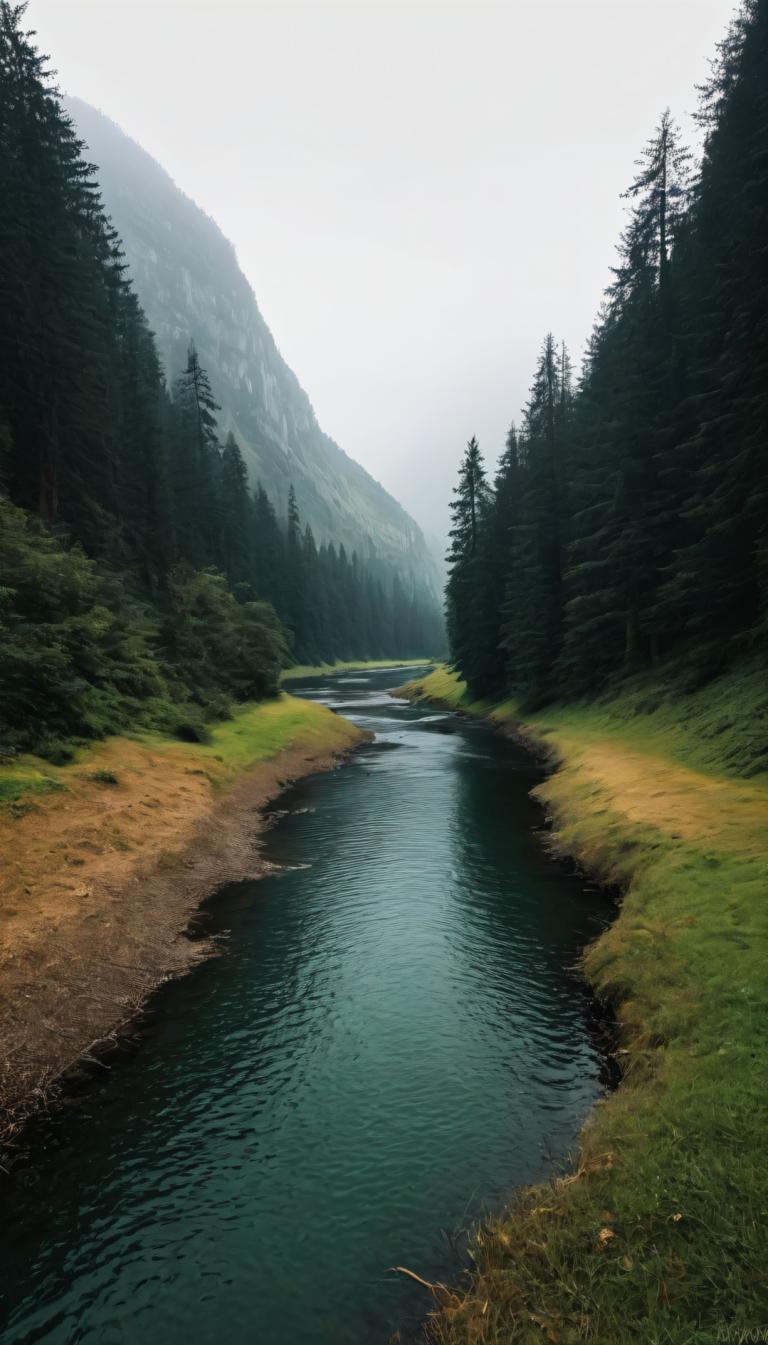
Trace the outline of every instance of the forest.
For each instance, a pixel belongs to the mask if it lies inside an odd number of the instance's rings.
[[[476,696],[513,696],[524,706],[599,693],[629,677],[670,678],[679,690],[693,689],[738,663],[764,655],[768,625],[768,169],[765,146],[768,135],[768,7],[747,0],[718,50],[696,114],[705,139],[698,167],[668,110],[664,113],[643,153],[627,191],[628,217],[613,274],[577,380],[566,348],[549,334],[542,345],[521,426],[512,425],[493,480],[474,438],[467,446],[453,503],[447,606],[450,646],[456,667]]]
[[[0,1187],[0,1335],[4,1344],[122,1340],[128,1345],[396,1345],[701,1345],[766,1337],[765,1029],[768,1000],[768,0],[741,0],[702,85],[690,136],[667,109],[684,104],[710,50],[715,4],[668,5],[655,26],[642,3],[555,5],[301,1],[154,7],[150,26],[132,1],[0,0]],[[444,612],[429,539],[382,482],[398,482],[420,514],[447,496],[465,438],[451,509]],[[315,394],[383,481],[328,436],[258,306],[255,280],[282,338],[305,356]],[[627,183],[616,257],[599,216]],[[30,25],[48,27],[68,102]],[[556,333],[587,331],[605,292],[583,355]],[[196,202],[210,201],[231,239]]]
[[[274,695],[286,663],[431,655],[440,652],[444,630],[436,596],[419,577],[312,536],[292,487],[285,501],[271,501],[259,485],[252,493],[237,440],[219,435],[216,395],[189,334],[188,363],[168,388],[149,326],[131,285],[118,237],[102,207],[97,180],[31,34],[24,31],[24,4],[0,4],[0,236],[2,240],[0,346],[0,740],[4,750],[35,750],[52,759],[66,759],[71,743],[139,723],[197,737],[209,718],[227,714],[231,702]]]

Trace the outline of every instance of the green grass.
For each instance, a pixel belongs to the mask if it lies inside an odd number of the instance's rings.
[[[168,734],[157,731],[140,731],[131,736],[135,741],[148,745],[158,752],[170,751],[183,753],[200,766],[215,786],[225,784],[233,776],[297,744],[301,749],[321,753],[343,751],[360,740],[360,733],[351,723],[323,706],[282,693],[273,700],[243,705],[237,708],[230,718],[207,724],[207,742],[183,742]],[[0,765],[0,806],[7,805],[13,811],[31,801],[32,797],[66,787],[74,765],[77,777],[104,786],[119,785],[119,777],[113,770],[102,768],[103,748],[122,741],[117,737],[76,749],[70,764],[58,768],[34,756],[25,756]]]
[[[387,668],[422,667],[430,664],[434,661],[428,658],[421,659],[398,659],[363,661],[339,661],[333,664],[305,665],[296,665],[284,670],[281,676],[283,681],[296,680],[302,678],[347,672],[362,671]]]
[[[427,699],[436,700],[454,710],[469,713],[482,714],[491,708],[489,702],[472,700],[465,685],[456,674],[444,665],[440,664],[424,677],[406,684],[401,689],[402,693],[414,699]]]
[[[38,762],[35,758],[23,757],[16,763],[0,765],[0,805],[15,805],[23,798],[29,799],[30,796],[46,794],[63,787],[60,780],[46,767],[46,763]]]
[[[638,751],[658,754],[705,772],[741,778],[757,777],[768,772],[768,677],[762,664],[748,664],[695,690],[687,690],[673,674],[661,683],[638,679],[627,684],[620,694],[573,706],[555,706],[532,716],[532,722],[556,729],[561,723],[592,736],[605,734],[618,737]]]
[[[500,725],[506,722],[518,722],[520,717],[517,703],[511,699],[504,702],[494,702],[489,700],[473,699],[457,674],[441,663],[429,674],[399,688],[402,694],[414,700],[426,699],[437,702],[458,713],[482,717]]]
[[[757,778],[768,771],[768,676],[762,663],[748,664],[693,691],[686,688],[679,673],[668,672],[664,680],[635,679],[625,683],[617,694],[606,694],[596,700],[553,705],[524,716],[526,722],[548,736],[562,728],[589,738],[608,737],[621,740],[628,747],[647,754],[660,755],[700,771],[735,778]],[[483,716],[500,723],[524,718],[516,701],[499,703],[472,700],[459,676],[444,665],[438,665],[432,673],[405,688],[414,695],[435,699],[457,711]]]
[[[620,885],[625,894],[616,921],[585,954],[584,969],[597,994],[615,1006],[621,1037],[623,1084],[594,1110],[570,1176],[517,1194],[508,1212],[476,1233],[473,1271],[456,1291],[436,1289],[439,1307],[427,1331],[441,1345],[507,1345],[511,1342],[596,1342],[613,1345],[711,1345],[725,1326],[734,1331],[768,1327],[768,1168],[764,1156],[768,1085],[765,1026],[768,1018],[768,782],[734,778],[743,760],[748,774],[761,758],[756,737],[764,696],[752,669],[690,694],[681,706],[657,688],[646,687],[646,711],[639,709],[640,686],[609,702],[541,711],[527,722],[551,744],[561,765],[539,791],[554,823],[557,844],[603,881]],[[422,684],[422,692],[462,710],[471,707],[456,677],[440,669]],[[515,717],[508,705],[496,717]],[[731,730],[719,718],[728,712]]]
[[[210,739],[207,743],[174,743],[175,748],[210,766],[212,778],[247,769],[261,761],[272,757],[299,742],[302,747],[320,752],[342,750],[360,736],[350,723],[321,705],[283,693],[277,699],[238,707],[230,718],[209,725]],[[142,740],[166,746],[170,739],[160,734],[142,735]]]

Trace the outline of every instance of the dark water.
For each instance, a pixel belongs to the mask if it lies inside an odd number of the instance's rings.
[[[268,854],[286,868],[279,876],[229,889],[211,906],[213,928],[232,931],[227,953],[161,993],[151,1028],[138,1051],[127,1052],[104,1083],[54,1125],[35,1168],[8,1201],[0,1235],[5,1345],[35,1342],[146,1345],[383,1345],[397,1325],[408,1329],[429,1306],[428,1296],[388,1271],[403,1263],[429,1278],[460,1274],[461,1229],[568,1150],[599,1087],[600,1056],[589,1028],[589,1001],[568,969],[605,914],[604,902],[546,858],[532,830],[539,818],[527,795],[537,776],[527,755],[487,729],[391,701],[384,689],[401,679],[391,671],[315,682],[293,689],[333,705],[378,735],[351,765],[293,788],[279,803],[288,812],[269,837]]]

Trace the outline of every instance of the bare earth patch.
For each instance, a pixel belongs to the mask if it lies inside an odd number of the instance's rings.
[[[130,1020],[150,992],[165,979],[182,973],[212,950],[209,941],[191,941],[184,933],[199,902],[224,883],[262,875],[267,867],[260,854],[264,804],[295,778],[327,769],[363,737],[351,724],[329,714],[332,728],[321,743],[316,730],[236,775],[222,786],[216,762],[186,745],[113,739],[93,749],[87,764],[65,768],[66,789],[34,799],[20,817],[0,809],[0,1028],[0,1137],[11,1140],[28,1113],[47,1099],[53,1084],[68,1068],[98,1052]]]

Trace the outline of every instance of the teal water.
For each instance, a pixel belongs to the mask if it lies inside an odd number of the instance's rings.
[[[407,1335],[430,1306],[429,1296],[388,1269],[403,1263],[427,1278],[457,1277],[462,1271],[462,1229],[499,1203],[515,1184],[538,1178],[569,1150],[600,1087],[601,1055],[590,1027],[590,1002],[570,967],[607,915],[605,900],[547,858],[534,829],[542,822],[528,795],[539,774],[528,755],[488,729],[390,699],[385,689],[403,678],[389,671],[295,684],[291,690],[327,702],[378,735],[349,765],[291,788],[281,799],[266,853],[282,870],[269,879],[228,888],[210,904],[210,928],[230,932],[225,954],[160,992],[145,1040],[46,1131],[33,1167],[10,1188],[0,1231],[0,1287],[5,1345],[220,1345],[384,1345],[397,1326]]]

